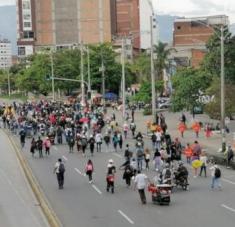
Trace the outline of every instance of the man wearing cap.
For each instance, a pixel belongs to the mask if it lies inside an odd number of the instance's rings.
[[[112,159],[111,158],[108,162],[107,169],[108,167],[106,179],[107,184],[107,188],[106,189],[108,193],[110,188],[111,188],[111,192],[114,193],[114,179],[116,171],[116,167],[115,167]]]

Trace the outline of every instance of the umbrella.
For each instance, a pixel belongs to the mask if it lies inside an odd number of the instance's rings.
[[[203,162],[199,160],[194,160],[192,163],[192,167],[196,169],[202,166]]]
[[[78,121],[81,123],[85,123],[89,122],[89,119],[85,117],[83,118],[82,118]]]

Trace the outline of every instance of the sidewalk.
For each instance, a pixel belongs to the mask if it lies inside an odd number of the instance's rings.
[[[188,143],[192,144],[196,139],[200,143],[203,148],[209,155],[219,157],[223,157],[223,154],[218,152],[222,145],[221,134],[214,133],[210,138],[205,138],[205,133],[202,128],[198,138],[196,138],[194,132],[190,128],[192,120],[192,116],[188,113],[185,113],[187,119],[186,123],[189,129],[185,130],[184,138],[181,138],[178,128],[179,120],[181,116],[181,113],[162,112],[165,117],[169,132],[173,139],[177,137],[179,138],[183,145],[185,145]],[[147,133],[146,121],[152,120],[152,116],[143,116],[142,112],[138,111],[135,114],[135,121],[137,128],[137,132],[139,131],[144,134],[148,134]],[[226,135],[226,143],[232,145],[234,144],[233,138],[233,134],[235,131],[235,121],[231,121],[229,125],[230,133]],[[204,114],[200,115],[196,115],[195,119],[202,122],[216,123],[219,121],[211,120],[207,115]],[[118,123],[119,121],[121,126],[123,124],[122,119],[122,115],[121,111],[115,111],[116,116]],[[112,109],[109,109],[108,114],[112,113]]]
[[[15,152],[8,138],[0,128],[1,159],[0,160],[0,182],[1,186],[0,191],[0,226],[5,227],[49,227],[49,226],[41,211],[41,209],[34,196],[29,186],[22,170],[17,159]]]

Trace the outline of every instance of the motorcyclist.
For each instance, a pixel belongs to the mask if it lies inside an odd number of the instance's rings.
[[[159,183],[164,184],[170,184],[171,186],[172,180],[172,171],[171,171],[169,163],[166,163],[160,175],[159,179]]]
[[[183,180],[185,179],[187,183],[188,181],[188,171],[186,167],[185,167],[183,162],[180,161],[179,164],[179,166],[176,173],[175,174],[175,179],[178,181],[182,181],[183,178]]]

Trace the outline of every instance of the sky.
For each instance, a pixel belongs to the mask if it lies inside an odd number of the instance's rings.
[[[203,16],[221,14],[225,14],[229,16],[230,20],[231,23],[235,23],[235,0],[152,0],[155,8],[158,14],[168,14],[172,15],[189,17],[196,16]],[[14,5],[16,0],[0,0],[0,6],[5,5]]]

